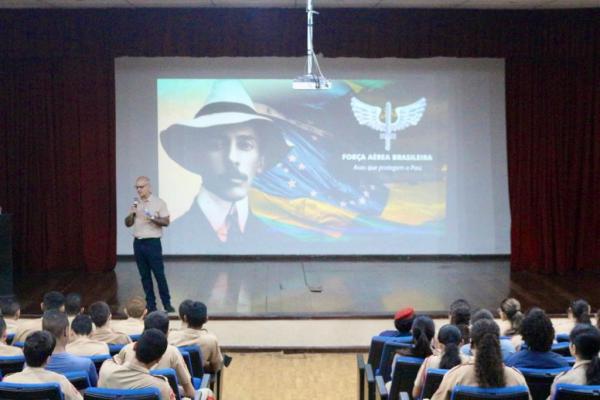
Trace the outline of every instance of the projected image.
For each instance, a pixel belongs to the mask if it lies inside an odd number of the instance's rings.
[[[437,93],[431,82],[413,83],[407,90],[407,82],[399,80],[335,80],[330,91],[292,91],[289,79],[157,79],[158,171],[161,197],[169,204],[172,224],[168,229],[168,243],[178,254],[245,254],[348,253],[358,246],[373,242],[392,253],[394,244],[406,237],[440,238],[445,232],[449,134],[447,98]]]

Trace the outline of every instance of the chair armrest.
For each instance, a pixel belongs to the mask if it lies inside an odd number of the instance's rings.
[[[200,385],[201,386],[197,389],[204,388],[208,388],[211,380],[211,374],[205,373],[202,377]]]
[[[380,375],[376,375],[375,378],[377,393],[379,399],[388,399],[389,394],[385,385],[385,383],[382,376]]]
[[[375,378],[372,367],[370,364],[366,363],[365,366],[365,379],[366,391],[365,389],[366,399],[364,400],[375,400]]]
[[[406,392],[400,392],[400,400],[410,400],[410,397],[408,393]]]

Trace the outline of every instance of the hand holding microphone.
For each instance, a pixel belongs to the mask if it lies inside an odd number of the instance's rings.
[[[129,214],[131,215],[135,215],[137,211],[137,207],[139,203],[139,201],[137,197],[134,197],[132,206],[130,208]]]

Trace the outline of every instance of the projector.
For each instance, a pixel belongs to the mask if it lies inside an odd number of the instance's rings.
[[[330,81],[323,76],[310,75],[301,76],[293,80],[292,84],[292,88],[296,90],[317,90],[330,89],[332,85]]]

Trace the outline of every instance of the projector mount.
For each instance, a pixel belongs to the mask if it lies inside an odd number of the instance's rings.
[[[295,79],[292,84],[293,89],[306,89],[310,90],[323,89],[331,89],[331,83],[323,74],[319,66],[318,61],[313,49],[313,14],[318,14],[318,12],[314,11],[312,5],[312,0],[307,0],[307,6],[306,10],[307,14],[307,60],[305,66],[305,74]],[[315,72],[313,72],[313,64],[314,62]]]

